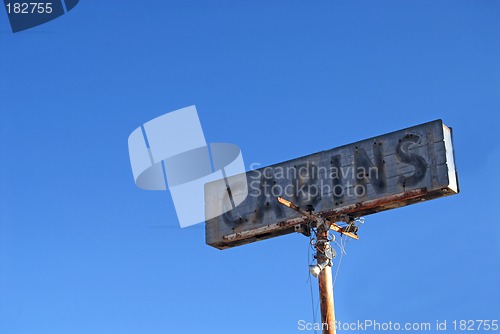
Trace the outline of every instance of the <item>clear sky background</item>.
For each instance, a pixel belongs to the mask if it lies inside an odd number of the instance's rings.
[[[336,315],[343,322],[369,319],[398,322],[500,318],[500,220],[498,216],[500,77],[500,1],[349,1],[325,0],[257,1],[82,1],[70,13],[39,27],[12,34],[4,9],[0,10],[0,334],[297,333],[297,320],[313,321],[308,272],[308,238],[293,234],[223,251],[205,245],[203,224],[180,230],[169,192],[140,191],[134,184],[127,149],[127,136],[141,124],[169,111],[196,104],[208,142],[231,142],[241,147],[247,167],[256,162],[267,165],[440,118],[454,129],[454,142],[461,194],[370,216],[360,230],[360,240],[348,243],[335,286]],[[312,281],[316,304],[317,280]]]

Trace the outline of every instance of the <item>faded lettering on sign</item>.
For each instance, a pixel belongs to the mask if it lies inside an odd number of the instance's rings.
[[[207,221],[207,243],[219,248],[225,248],[290,232],[286,223],[300,217],[294,210],[286,210],[276,199],[280,196],[306,209],[310,209],[328,216],[347,210],[356,213],[351,207],[361,207],[366,203],[376,203],[368,209],[364,209],[358,214],[368,214],[411,203],[403,195],[415,190],[421,190],[419,197],[423,200],[458,192],[456,180],[449,180],[456,175],[452,159],[451,132],[440,120],[399,131],[270,166],[252,170],[247,173],[248,195],[242,203],[236,207],[232,206],[233,198],[243,191],[237,187],[220,191],[221,187],[227,187],[224,182],[218,181],[207,184],[205,190],[206,213],[218,209],[223,215]],[[252,164],[253,169],[261,166],[258,164]],[[398,198],[399,203],[395,203],[393,198]]]

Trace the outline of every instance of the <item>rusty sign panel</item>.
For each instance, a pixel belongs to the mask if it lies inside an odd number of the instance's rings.
[[[205,185],[205,209],[208,217],[213,217],[215,212],[228,212],[206,221],[206,244],[223,249],[245,244],[293,232],[296,225],[305,223],[304,217],[278,203],[276,197],[280,196],[304,208],[308,207],[325,217],[334,218],[342,214],[357,216],[366,215],[423,201],[458,193],[459,189],[453,155],[451,129],[445,126],[440,119],[431,122],[376,137],[252,171],[246,173],[247,184],[238,181],[218,180]],[[231,203],[242,202],[235,207]],[[247,195],[244,201],[239,197]],[[229,212],[223,209],[233,207]],[[248,192],[242,190],[245,185]]]

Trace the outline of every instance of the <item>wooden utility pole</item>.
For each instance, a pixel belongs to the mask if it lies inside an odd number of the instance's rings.
[[[319,293],[321,314],[322,330],[322,334],[336,334],[335,321],[334,301],[332,275],[332,269],[330,264],[322,269],[318,276]],[[325,248],[332,248],[328,239],[328,231],[322,228],[317,234],[316,250],[317,250],[316,256],[318,263],[331,262],[325,254]]]
[[[316,240],[315,244],[316,252],[315,256],[320,270],[318,277],[319,292],[322,327],[322,334],[336,334],[332,275],[332,261],[335,256],[335,252],[331,246],[329,236],[330,229],[348,235],[349,237],[357,239],[357,235],[347,231],[333,222],[326,220],[319,215],[315,215],[310,211],[301,210],[300,207],[285,199],[278,197],[278,202],[300,213],[316,224]]]

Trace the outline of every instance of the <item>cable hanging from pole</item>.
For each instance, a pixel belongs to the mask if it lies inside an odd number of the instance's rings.
[[[346,254],[345,248],[347,237],[354,239],[359,239],[357,233],[360,225],[364,223],[364,218],[360,217],[354,217],[344,214],[334,217],[325,218],[319,213],[313,213],[314,208],[309,206],[304,210],[297,205],[279,196],[277,199],[279,203],[301,214],[307,218],[307,224],[302,223],[295,226],[295,230],[309,237],[309,243],[308,247],[314,248],[316,263],[315,265],[309,264],[309,278],[311,289],[311,297],[313,309],[313,320],[316,321],[316,311],[314,307],[314,301],[312,289],[311,275],[318,278],[318,283],[320,292],[319,297],[319,302],[321,309],[321,316],[322,330],[323,334],[335,334],[335,318],[333,294],[333,287],[336,281],[343,256]],[[333,280],[332,273],[333,259],[336,258],[336,252],[330,243],[333,242],[339,246],[340,253],[340,257]],[[340,233],[340,243],[335,240],[335,236],[331,231]],[[308,249],[308,261],[309,259],[310,249]]]

